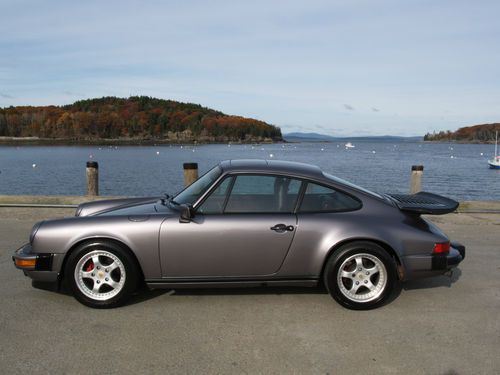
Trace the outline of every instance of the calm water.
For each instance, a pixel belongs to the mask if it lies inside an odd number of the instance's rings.
[[[242,158],[271,158],[316,164],[326,171],[375,191],[403,193],[408,191],[411,165],[421,164],[425,167],[423,184],[425,190],[449,196],[461,200],[500,200],[500,170],[489,170],[486,161],[493,153],[493,145],[405,143],[383,142],[357,142],[354,149],[346,150],[342,143],[313,143],[258,145],[220,145],[186,146],[108,147],[89,146],[81,147],[54,146],[50,147],[14,146],[0,146],[0,194],[39,195],[82,195],[85,191],[85,163],[89,160],[99,161],[100,195],[128,195],[132,196],[157,195],[166,192],[173,193],[182,188],[182,162],[198,162],[201,174],[220,160]]]

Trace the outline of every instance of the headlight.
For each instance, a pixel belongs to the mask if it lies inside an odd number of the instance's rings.
[[[35,236],[37,232],[41,225],[42,225],[43,221],[39,221],[41,222],[37,222],[33,227],[30,234],[29,239],[30,244],[32,244]]]

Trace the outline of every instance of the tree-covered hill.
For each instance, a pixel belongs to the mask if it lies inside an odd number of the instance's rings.
[[[500,132],[500,123],[494,123],[490,124],[485,124],[459,128],[457,131],[443,131],[431,133],[427,133],[424,137],[424,141],[453,141],[460,142],[483,143],[494,142],[495,138],[495,133],[496,131]]]
[[[163,141],[168,142],[228,142],[248,142],[281,141],[281,132],[279,128],[258,120],[230,115],[195,104],[172,101],[143,96],[137,96],[128,98],[106,97],[95,99],[81,100],[69,105],[61,106],[24,106],[0,108],[0,137],[36,137],[47,139],[78,141],[96,141],[110,139]]]

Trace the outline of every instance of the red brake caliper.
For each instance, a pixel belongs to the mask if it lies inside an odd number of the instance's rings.
[[[89,272],[93,270],[94,266],[93,261],[90,259],[85,269],[86,272]]]

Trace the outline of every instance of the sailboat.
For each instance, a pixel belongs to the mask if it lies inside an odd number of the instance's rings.
[[[345,145],[345,147],[346,149],[351,148],[355,148],[355,147],[351,142],[347,142]]]
[[[495,146],[495,151],[494,155],[492,159],[488,160],[489,167],[493,169],[500,169],[500,156],[497,151],[498,149],[498,131],[496,131]]]

